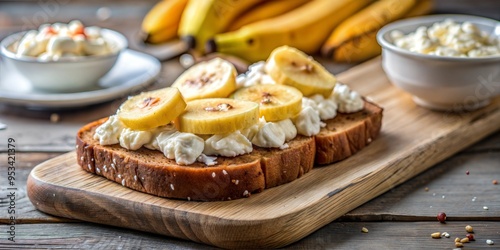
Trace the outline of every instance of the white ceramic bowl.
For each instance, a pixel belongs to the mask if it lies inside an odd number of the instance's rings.
[[[456,111],[470,111],[487,105],[493,97],[500,94],[500,56],[493,56],[476,58],[460,57],[452,57],[420,54],[395,46],[390,36],[391,31],[398,30],[406,34],[413,32],[420,26],[430,27],[434,22],[441,22],[449,18],[458,23],[469,21],[493,36],[500,37],[500,22],[490,19],[480,17],[464,15],[431,15],[397,21],[387,25],[380,30],[377,35],[378,42],[382,47],[382,66],[388,77],[394,85],[412,94],[414,100],[418,105],[437,110]]]
[[[49,92],[72,92],[81,91],[94,88],[100,78],[104,76],[113,66],[116,62],[120,53],[128,47],[127,39],[123,35],[115,31],[107,29],[101,29],[102,36],[108,41],[115,52],[111,54],[99,56],[87,56],[75,58],[62,58],[57,61],[39,61],[34,57],[17,57],[13,51],[13,44],[20,39],[21,39],[25,32],[21,32],[13,34],[5,38],[0,44],[0,53],[9,70],[16,70],[19,74],[28,79],[32,86],[37,90]]]

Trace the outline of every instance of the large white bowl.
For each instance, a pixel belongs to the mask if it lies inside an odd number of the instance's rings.
[[[100,56],[86,56],[75,58],[62,58],[57,61],[39,61],[34,57],[17,57],[14,52],[13,47],[14,43],[22,38],[25,32],[21,32],[13,34],[5,38],[0,44],[0,53],[7,66],[11,70],[15,70],[29,81],[36,90],[51,92],[74,92],[94,88],[100,78],[110,71],[116,62],[119,54],[128,47],[127,39],[121,34],[115,31],[107,29],[101,29],[102,35],[112,46],[114,53]]]
[[[413,32],[420,26],[430,27],[434,23],[450,18],[459,23],[469,21],[493,36],[500,37],[500,22],[492,19],[465,15],[431,15],[397,21],[387,25],[380,30],[377,35],[378,42],[382,47],[382,66],[388,77],[394,85],[412,94],[414,100],[418,105],[437,110],[458,111],[470,111],[487,105],[493,97],[500,94],[500,56],[494,56],[475,58],[453,57],[420,54],[395,46],[390,36],[391,31],[398,30],[406,34]]]

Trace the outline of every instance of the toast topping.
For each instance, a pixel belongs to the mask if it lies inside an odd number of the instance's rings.
[[[302,135],[309,136],[315,135],[319,133],[322,124],[318,112],[311,107],[309,106],[305,106],[299,114],[294,120],[294,124],[297,128],[297,132]]]
[[[276,84],[272,77],[268,75],[265,71],[265,67],[266,63],[265,61],[259,61],[249,66],[248,70],[246,73],[238,75],[236,79],[237,88],[239,89],[244,87],[248,87],[261,84],[263,85],[268,84]]]
[[[100,145],[110,145],[119,143],[119,139],[122,131],[125,127],[123,123],[118,119],[116,115],[114,115],[109,117],[107,121],[97,128],[93,137],[94,139],[99,140]]]
[[[299,114],[295,115],[292,120],[296,127],[296,131],[301,135],[310,136],[317,134],[323,125],[322,121],[333,119],[337,114],[337,110],[343,113],[352,113],[362,110],[364,106],[364,101],[357,92],[350,90],[348,86],[340,83],[336,83],[334,89],[330,91],[326,98],[320,90],[319,92],[302,98],[302,108]],[[258,62],[250,66],[248,71],[244,74],[237,76],[237,86],[242,89],[249,88],[256,85],[260,87],[276,85],[276,81],[266,71],[275,68],[279,68],[273,61],[268,60],[267,62]],[[235,94],[235,98],[237,93],[243,90],[238,90]],[[309,74],[313,74],[311,68]],[[307,60],[314,60],[308,57]],[[316,68],[315,71],[322,70]],[[246,133],[251,135],[253,133]],[[265,105],[259,105],[262,107]]]
[[[295,88],[287,86],[273,84],[275,85],[255,85],[237,90],[233,95],[234,99],[250,101],[259,103],[260,117],[264,116],[267,121],[275,122],[296,116],[301,111],[302,93]]]
[[[206,99],[194,100],[189,102],[185,112],[177,118],[175,125],[179,131],[184,132],[207,135],[220,134],[228,134],[255,124],[258,120],[259,110],[258,104],[253,102],[224,98],[210,98]]]
[[[202,62],[194,65],[183,73],[173,84],[172,86],[178,88],[186,100],[189,101],[197,99],[210,98],[224,98],[230,95],[236,88],[235,78],[237,73],[236,70],[232,64],[220,58],[216,58],[206,62]]]
[[[205,141],[205,145],[203,153],[207,155],[219,155],[229,157],[234,157],[238,155],[241,155],[252,152],[253,149],[252,144],[245,136],[238,131],[237,131],[227,135],[214,135],[209,138]]]
[[[350,88],[346,85],[338,84],[335,88],[332,97],[338,104],[338,110],[343,113],[351,113],[356,112],[364,108],[364,102],[359,93],[355,91],[350,90]]]
[[[337,110],[338,106],[336,101],[330,96],[329,98],[325,98],[321,95],[318,94],[314,95],[309,98],[305,98],[305,100],[303,100],[303,107],[308,106],[312,107],[313,109],[317,111],[320,117],[323,121],[334,118],[337,114]],[[341,84],[336,84],[339,85]]]
[[[161,132],[156,138],[158,145],[160,151],[163,152],[166,157],[170,159],[175,159],[176,163],[183,165],[189,165],[195,162],[202,152],[204,148],[204,140],[196,135],[189,133],[182,133],[177,131],[174,129]]]
[[[120,146],[128,149],[135,150],[139,149],[140,148],[151,141],[153,134],[152,132],[148,131],[141,131],[133,130],[129,128],[124,128],[121,133],[120,136],[119,140]]]
[[[363,109],[364,102],[358,93],[350,90],[346,85],[336,83],[335,77],[310,57],[295,49],[282,46],[267,63],[260,62],[250,66],[248,72],[237,77],[239,89],[233,95],[234,99],[224,98],[206,98],[206,96],[226,96],[236,88],[234,67],[224,60],[220,59],[198,64],[189,69],[174,83],[180,90],[169,88],[148,92],[129,98],[120,108],[116,116],[112,116],[96,130],[94,137],[103,145],[120,143],[123,148],[135,150],[143,146],[150,149],[162,151],[167,158],[175,159],[178,164],[189,165],[198,160],[208,165],[214,165],[217,159],[206,155],[232,157],[253,152],[252,144],[263,148],[287,148],[287,143],[298,135],[315,136],[325,124],[321,121],[331,119],[337,115],[337,111],[349,113]],[[181,93],[186,95],[190,99],[205,98],[185,103]],[[267,74],[265,70],[275,72]],[[173,120],[175,127],[169,122]],[[307,92],[309,97],[303,97]]]
[[[273,50],[266,63],[265,69],[268,74],[273,78],[276,83],[292,86],[298,89],[306,96],[317,94],[321,94],[326,97],[330,95],[337,81],[335,77],[330,73],[320,64],[311,57],[296,49],[288,46],[282,46]]]
[[[169,123],[185,110],[186,103],[178,89],[169,87],[153,91],[145,92],[138,95],[131,97],[121,105],[117,113],[117,116],[125,126],[135,130],[150,130]]]
[[[282,120],[278,122],[266,122],[265,118],[261,118],[258,124],[252,126],[243,130],[242,129],[242,134],[246,137],[255,145],[260,147],[273,148],[280,148],[284,146],[286,142],[295,138],[297,134],[297,130],[291,120],[289,119]]]

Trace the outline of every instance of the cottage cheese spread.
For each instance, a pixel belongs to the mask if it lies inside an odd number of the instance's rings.
[[[275,82],[265,71],[265,63],[264,61],[260,61],[249,66],[249,68],[247,72],[243,74],[238,75],[236,79],[237,87],[238,88],[247,87],[259,84],[275,84]]]
[[[113,52],[112,46],[102,36],[100,28],[96,27],[84,27],[80,21],[74,20],[67,24],[57,23],[51,25],[47,24],[41,25],[38,30],[32,30],[27,32],[20,40],[16,48],[16,56],[21,57],[27,56],[36,57],[41,61],[56,61],[63,57],[66,58],[95,55],[102,55],[109,54]]]
[[[331,119],[335,117],[337,113],[338,106],[334,98],[324,98],[323,95],[317,94],[307,98],[303,98],[303,104],[305,101],[306,105],[307,105],[311,107],[318,112],[319,116],[320,116],[321,120],[326,120]]]
[[[266,122],[265,117],[260,118],[258,123],[246,129],[242,130],[242,134],[246,137],[255,145],[260,147],[273,148],[282,148],[286,142],[295,138],[297,134],[297,130],[294,125],[290,119],[285,119],[281,121],[277,122]]]
[[[320,117],[317,111],[311,107],[309,106],[303,106],[303,107],[301,111],[298,116],[294,119],[294,124],[296,127],[298,133],[305,136],[310,136],[318,134],[321,128],[321,122]]]
[[[500,39],[490,36],[485,32],[481,31],[477,26],[469,22],[464,22],[461,24],[454,22],[451,18],[441,22],[437,22],[428,28],[423,26],[418,28],[415,32],[406,35],[399,31],[393,31],[390,35],[395,45],[413,52],[432,55],[456,57],[478,57],[500,55]]]
[[[214,135],[209,138],[205,141],[205,145],[203,153],[207,155],[217,155],[229,157],[233,157],[244,154],[252,152],[252,144],[240,131],[236,131],[227,135]]]
[[[99,140],[100,145],[108,145],[115,144],[119,143],[120,134],[125,127],[123,123],[115,116],[117,115],[113,115],[109,117],[107,121],[102,124],[98,127],[97,127],[93,137],[94,139]]]
[[[338,105],[338,110],[343,113],[351,113],[356,112],[362,110],[364,106],[364,102],[360,94],[355,91],[350,90],[349,86],[342,84],[336,84],[331,97],[329,98],[335,100]]]
[[[133,130],[129,128],[124,128],[121,132],[119,139],[119,142],[121,147],[126,148],[130,150],[136,150],[147,144],[151,141],[153,133],[150,131],[141,131]]]
[[[119,143],[123,147],[132,150],[136,150],[143,146],[152,149],[161,151],[168,159],[175,159],[178,164],[188,165],[194,163],[201,154],[204,148],[204,140],[196,135],[189,133],[183,133],[176,131],[174,127],[167,125],[151,131],[139,131],[128,128],[118,119],[116,115],[111,115],[105,123],[97,127],[93,137],[102,145],[110,145]]]
[[[184,133],[174,130],[168,130],[160,133],[155,139],[157,140],[160,151],[163,152],[166,157],[170,159],[175,159],[176,163],[183,165],[188,165],[194,163],[197,159],[202,153],[204,149],[204,140],[196,135],[189,133]]]

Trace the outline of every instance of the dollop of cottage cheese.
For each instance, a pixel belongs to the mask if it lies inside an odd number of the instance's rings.
[[[309,99],[305,101],[307,106],[308,105],[309,105],[318,112],[321,119],[322,120],[326,120],[334,118],[337,114],[338,105],[337,104],[336,100],[332,98],[324,98],[323,95],[317,94],[307,98],[303,98],[303,103],[305,99]],[[311,100],[315,104],[313,105],[311,104]]]
[[[478,57],[500,55],[500,38],[491,36],[485,32],[480,30],[478,26],[470,22],[457,23],[452,19],[447,19],[442,22],[436,22],[430,27],[420,26],[416,31],[406,35],[400,31],[396,30],[391,32],[390,35],[395,45],[401,48],[414,52],[425,54],[441,56],[460,57]]]
[[[116,115],[113,115],[108,118],[108,120],[96,128],[93,138],[96,140],[99,140],[100,145],[108,145],[115,144],[119,143],[120,134],[125,127],[123,123],[118,119]]]
[[[251,141],[255,145],[260,147],[271,148],[284,148],[285,142],[289,141],[296,137],[297,131],[293,123],[290,119],[286,119],[276,122],[267,122],[264,117],[260,118],[258,123],[245,129],[243,129],[241,133]]]
[[[247,72],[243,74],[238,75],[236,79],[237,87],[238,88],[247,87],[259,84],[275,84],[275,82],[265,71],[265,66],[266,62],[264,61],[259,61],[249,66],[249,68]]]
[[[297,130],[291,119],[285,119],[274,123],[276,123],[282,129],[285,135],[285,142],[289,141],[293,139],[297,136]]]
[[[156,139],[161,152],[163,152],[166,157],[170,159],[175,159],[176,163],[183,165],[189,165],[195,162],[202,153],[204,148],[204,140],[201,138],[191,133],[184,133],[174,130],[166,131],[160,133]]]
[[[351,113],[359,111],[364,108],[364,102],[361,96],[358,92],[351,90],[347,85],[341,84],[336,84],[332,94],[330,97],[332,99],[338,104],[338,111],[345,113]]]
[[[238,131],[225,135],[214,135],[205,140],[205,145],[203,153],[207,155],[216,155],[228,157],[233,157],[244,154],[252,152],[252,143],[239,131]]]
[[[129,128],[124,128],[121,132],[119,139],[120,146],[127,149],[132,150],[136,150],[140,148],[151,141],[153,134],[151,131],[143,131],[133,130]]]
[[[305,136],[310,136],[318,134],[321,128],[321,120],[319,115],[317,111],[313,108],[309,106],[303,106],[302,110],[301,111],[297,117],[293,121],[298,133]]]

